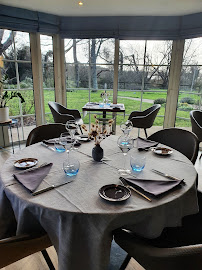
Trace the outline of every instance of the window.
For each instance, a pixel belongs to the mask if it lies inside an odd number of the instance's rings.
[[[1,38],[1,46],[2,50],[0,55],[2,64],[1,73],[1,77],[6,79],[6,83],[4,86],[4,90],[12,91],[13,89],[20,91],[25,100],[25,103],[21,104],[20,100],[16,103],[16,99],[10,100],[8,104],[9,108],[9,113],[10,117],[18,119],[20,128],[20,139],[23,140],[26,138],[30,131],[29,126],[35,125],[35,111],[33,91],[32,72],[30,50],[30,46],[29,33],[21,32],[16,32],[4,29],[0,29]]]

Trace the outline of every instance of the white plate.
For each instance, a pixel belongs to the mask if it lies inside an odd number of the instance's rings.
[[[169,155],[173,153],[173,151],[171,149],[163,147],[158,147],[154,148],[151,148],[151,149],[155,154],[162,155]]]
[[[89,137],[87,136],[89,135],[79,135],[81,136],[77,139],[80,141],[90,141]]]
[[[21,159],[14,162],[14,166],[17,168],[21,169],[25,169],[30,168],[34,166],[38,163],[38,160],[34,158],[23,158],[25,159]]]

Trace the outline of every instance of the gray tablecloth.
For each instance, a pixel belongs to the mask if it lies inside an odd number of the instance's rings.
[[[13,165],[15,160],[28,157],[38,158],[40,164],[47,162],[54,162],[50,172],[39,188],[43,187],[49,184],[56,184],[64,182],[67,178],[62,169],[62,164],[66,157],[66,153],[60,153],[54,152],[38,144],[28,147],[9,158],[4,165],[1,174],[1,180],[0,198],[1,202],[0,213],[1,222],[0,227],[0,237],[6,236],[2,222],[7,208],[7,221],[13,221],[13,212],[17,221],[17,233],[31,232],[43,229],[47,232],[58,253],[60,270],[102,270],[106,269],[109,261],[110,249],[112,238],[112,231],[117,228],[123,227],[132,229],[145,237],[153,238],[159,236],[165,226],[179,226],[183,216],[196,213],[198,209],[195,182],[197,174],[191,162],[184,156],[175,150],[172,155],[166,157],[158,156],[150,151],[146,152],[138,152],[136,147],[129,152],[126,163],[129,168],[129,154],[146,155],[146,167],[138,176],[147,179],[163,179],[151,171],[152,167],[184,179],[186,184],[179,188],[149,202],[133,192],[131,197],[127,201],[115,203],[106,201],[99,197],[98,190],[104,185],[113,183],[120,184],[117,169],[123,166],[123,155],[117,147],[117,136],[111,136],[101,143],[105,156],[109,158],[108,165],[101,162],[97,163],[90,158],[94,142],[83,143],[75,154],[80,161],[80,170],[74,181],[66,185],[34,197],[19,183],[11,175],[18,170]],[[14,221],[14,229],[16,225]]]

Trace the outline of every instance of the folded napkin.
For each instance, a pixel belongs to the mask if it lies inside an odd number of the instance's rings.
[[[142,137],[138,137],[137,140],[137,147],[139,151],[143,150],[147,150],[151,147],[156,147],[158,144],[158,142],[153,141],[141,138]]]
[[[163,180],[151,180],[137,179],[131,178],[127,177],[129,178],[125,178],[129,184],[132,184],[138,187],[139,187],[145,191],[156,196],[159,195],[160,195],[170,190],[179,185],[184,181],[182,180],[167,180],[169,181]]]
[[[49,172],[53,164],[52,162],[41,167],[29,169],[19,173],[16,173],[12,176],[21,183],[22,183],[24,187],[25,187],[32,192],[36,190],[39,185],[40,185],[42,181],[46,176]]]

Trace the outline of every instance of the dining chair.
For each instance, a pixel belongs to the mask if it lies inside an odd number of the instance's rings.
[[[160,104],[156,104],[143,111],[133,111],[129,116],[128,120],[132,121],[133,127],[139,128],[143,128],[145,133],[146,138],[148,137],[146,129],[151,128],[153,124],[156,117],[161,107],[161,105]]]
[[[132,257],[147,270],[188,270],[192,269],[197,270],[202,270],[202,225],[202,196],[201,192],[198,192],[199,208],[199,213],[193,215],[187,216],[182,219],[182,227],[165,228],[162,233],[161,236],[155,239],[147,239],[140,237],[129,231],[121,229],[114,231],[114,239],[119,246],[128,253],[125,260],[121,266],[120,270],[124,270]]]
[[[51,260],[46,250],[46,248],[47,248],[53,245],[52,244],[47,234],[22,234],[24,235],[13,236],[5,239],[1,239],[0,242],[0,268],[4,267],[17,261],[28,256],[40,251],[42,254],[50,270],[54,270],[55,269]]]
[[[68,109],[62,105],[56,102],[50,102],[52,101],[48,102],[49,107],[53,116],[53,118],[55,123],[60,123],[67,124],[65,123],[69,120],[75,120],[79,127],[82,134],[83,134],[81,126],[83,123],[83,119],[82,121],[81,115],[79,111],[80,110],[72,109]]]
[[[190,116],[192,128],[192,132],[195,133],[199,140],[199,142],[202,142],[202,111],[198,110],[193,110],[190,112]],[[201,159],[202,155],[202,153],[200,156]]]
[[[26,146],[28,146],[35,143],[50,139],[59,137],[63,132],[67,132],[67,131],[64,124],[54,123],[50,124],[48,124],[39,126],[33,129],[29,134],[26,142]]]
[[[199,149],[199,142],[197,136],[193,133],[189,131],[183,129],[177,128],[167,128],[158,131],[155,133],[149,136],[148,139],[149,140],[155,141],[166,145],[180,152],[185,155],[188,159],[190,159],[194,165],[197,158]]]

